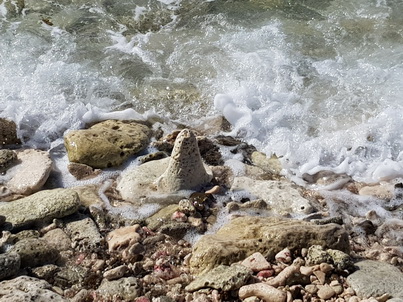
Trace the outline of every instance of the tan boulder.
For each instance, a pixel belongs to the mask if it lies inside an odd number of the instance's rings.
[[[78,163],[85,164],[94,168],[106,168],[121,165],[129,157],[145,149],[149,143],[151,131],[147,126],[134,122],[129,122],[112,120],[108,120],[103,122],[96,124],[88,129],[71,131],[65,135],[64,140],[68,155],[69,161]]]
[[[316,244],[329,248],[345,251],[349,251],[348,235],[342,226],[336,224],[318,225],[308,222],[290,219],[283,219],[275,217],[264,218],[247,216],[233,219],[215,234],[207,235],[202,236],[199,241],[195,244],[190,262],[190,268],[196,275],[209,270],[221,264],[228,265],[242,260],[256,252],[260,252],[268,261],[273,260],[275,254],[287,247],[292,251],[296,249],[306,248]]]

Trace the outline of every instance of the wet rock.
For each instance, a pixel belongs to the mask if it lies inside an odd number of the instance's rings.
[[[84,164],[71,162],[70,164],[69,162],[68,168],[69,172],[78,180],[82,180],[94,178],[100,174],[103,171],[99,169],[95,169],[89,166]]]
[[[57,228],[47,232],[43,237],[51,248],[53,248],[59,251],[63,251],[68,250],[71,248],[72,243],[70,239],[67,235],[62,229],[58,228]]]
[[[88,129],[72,131],[66,134],[64,138],[69,160],[78,163],[85,164],[94,168],[106,168],[121,165],[129,157],[141,151],[147,147],[151,133],[150,129],[146,126],[138,123],[110,120],[96,124]]]
[[[209,165],[217,166],[218,165],[223,165],[224,163],[223,159],[218,146],[214,144],[215,143],[206,137],[197,137],[197,141],[199,149],[201,156],[205,162]]]
[[[146,219],[146,223],[149,229],[154,230],[156,230],[164,224],[171,221],[171,218],[173,214],[177,211],[178,211],[179,207],[177,204],[172,204],[174,205],[169,205],[165,207],[164,207],[154,214],[148,218]]]
[[[357,270],[347,277],[347,282],[355,292],[358,297],[362,298],[379,297],[385,294],[389,294],[393,298],[399,298],[403,299],[403,291],[402,287],[403,281],[403,273],[398,268],[387,263],[369,260],[366,260],[355,263]]]
[[[41,239],[31,238],[27,238],[19,241],[10,249],[10,252],[14,252],[19,254],[21,261],[21,267],[35,267],[40,266],[46,264],[54,264],[59,257],[58,251],[50,247],[45,240]]]
[[[372,196],[373,196],[380,199],[386,200],[390,200],[394,197],[394,193],[395,189],[392,183],[381,183],[377,185],[367,186],[362,187],[359,191],[359,195]]]
[[[354,265],[352,259],[348,254],[336,249],[325,249],[319,245],[314,245],[308,248],[307,261],[311,265],[324,263],[333,264],[339,270],[352,270]]]
[[[302,197],[296,189],[292,185],[292,184],[285,181],[256,180],[246,177],[235,177],[231,190],[235,192],[237,191],[244,190],[265,201],[271,208],[271,210],[281,215],[289,215],[290,213],[303,214],[308,214],[314,211],[314,209],[308,200]]]
[[[104,279],[99,287],[96,291],[97,296],[102,298],[106,300],[111,299],[115,299],[119,298],[128,301],[132,301],[136,298],[141,296],[142,294],[140,281],[136,278],[132,277],[128,277],[126,278],[122,278],[117,280],[109,281]]]
[[[101,207],[104,203],[104,202],[101,198],[98,193],[99,189],[99,185],[87,185],[83,186],[73,187],[69,189],[76,191],[78,195],[81,203],[84,207],[89,207],[93,205]]]
[[[42,279],[52,283],[54,282],[54,275],[60,270],[59,266],[52,264],[48,264],[46,265],[34,268],[31,271],[31,275],[36,278]]]
[[[21,260],[19,254],[14,252],[6,252],[8,253],[0,254],[0,269],[1,267],[0,274],[0,280],[1,280],[12,277],[13,276],[18,272],[20,268]]]
[[[67,264],[66,266],[60,267],[60,271],[57,272],[54,277],[54,285],[64,289],[70,288],[74,285],[80,287],[87,285],[91,281],[89,273],[89,270],[85,267],[78,265]]]
[[[5,118],[0,118],[0,148],[3,148],[4,146],[20,144],[21,142],[17,135],[16,125],[15,122],[4,119]],[[8,1],[6,0],[4,5],[12,5],[12,1]],[[20,0],[19,3],[24,2]]]
[[[246,216],[233,219],[215,234],[202,236],[198,242],[194,245],[192,256],[190,260],[190,267],[193,272],[198,273],[211,269],[221,264],[230,264],[244,259],[255,252],[259,252],[268,260],[273,259],[276,253],[287,247],[291,250],[305,248],[315,244],[319,244],[325,247],[347,251],[349,251],[348,233],[340,226],[335,224],[331,224],[320,226],[304,221],[289,219],[282,219],[274,217],[263,218]]]
[[[4,172],[5,171],[12,165],[17,161],[17,154],[13,150],[1,149],[0,150],[0,172]]]
[[[220,265],[205,274],[198,277],[184,289],[191,292],[204,288],[212,288],[225,291],[235,290],[246,284],[252,273],[250,269],[240,264],[236,264],[231,266]]]
[[[287,300],[287,296],[286,292],[264,283],[258,283],[246,285],[241,287],[239,291],[239,299],[245,299],[249,297],[255,296],[264,301],[277,302],[284,302]]]
[[[69,189],[56,189],[52,190],[46,190],[38,192],[30,196],[6,203],[0,203],[0,211],[6,218],[6,223],[10,223],[12,228],[19,228],[28,226],[34,224],[47,222],[55,218],[61,218],[74,213],[78,210],[80,203],[77,193]]]
[[[169,157],[169,154],[163,151],[159,151],[149,154],[146,155],[139,158],[140,162],[143,164],[150,161],[157,160],[158,160]]]
[[[100,248],[103,241],[103,237],[100,233],[94,221],[91,218],[86,217],[76,220],[70,221],[66,223],[66,230],[70,237],[72,244],[74,248],[80,251],[85,251],[89,252],[92,251],[96,251]]]
[[[175,141],[174,148],[167,168],[158,180],[157,183],[158,190],[161,192],[175,192],[181,190],[189,190],[198,188],[212,180],[212,173],[208,168],[207,170],[202,160],[195,135],[189,129],[183,129],[178,135]]]
[[[273,154],[269,159],[264,153],[256,151],[251,154],[251,159],[253,164],[261,168],[265,171],[274,175],[280,175],[282,168],[282,166],[277,156]]]
[[[334,190],[343,188],[344,186],[352,180],[351,177],[344,173],[339,174],[332,171],[328,171],[324,170],[325,171],[320,171],[312,175],[305,173],[302,178],[309,183],[326,190]]]
[[[52,286],[46,281],[31,277],[25,276],[21,276],[14,279],[0,282],[0,292],[1,294],[0,301],[14,302],[29,301],[41,301],[64,302],[68,302],[68,300],[53,291],[52,290]]]
[[[159,231],[163,234],[165,234],[177,239],[180,239],[184,237],[187,232],[191,227],[190,227],[189,223],[179,222],[170,222],[172,223],[168,223],[161,226]]]
[[[45,183],[49,176],[53,166],[53,162],[50,158],[49,153],[44,151],[29,149],[17,153],[19,164],[14,167],[10,170],[10,173],[15,173],[9,182],[7,182],[7,186],[12,192],[26,195],[31,194],[39,190]]]

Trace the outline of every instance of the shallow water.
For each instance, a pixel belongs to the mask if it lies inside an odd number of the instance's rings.
[[[184,0],[92,1],[27,1],[23,7],[17,1],[3,0],[0,9],[0,116],[10,118],[17,122],[20,134],[26,144],[45,149],[56,148],[62,144],[61,138],[66,130],[84,127],[86,122],[103,118],[101,113],[131,108],[146,118],[155,113],[166,119],[176,119],[191,125],[202,117],[223,114],[233,125],[232,134],[239,136],[268,154],[275,153],[280,156],[289,176],[300,183],[302,174],[325,170],[347,173],[360,181],[392,180],[403,176],[402,102],[403,90],[403,5],[401,1],[294,0],[206,1]],[[121,116],[139,118],[133,112]]]

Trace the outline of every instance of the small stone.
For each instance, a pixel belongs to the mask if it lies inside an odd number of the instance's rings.
[[[141,229],[140,225],[136,225],[124,227],[115,230],[110,232],[106,237],[106,239],[108,246],[110,252],[113,251],[120,249],[125,248],[131,245],[133,245],[139,241],[141,237],[139,233],[137,232]]]
[[[241,264],[247,267],[253,271],[254,272],[258,272],[260,271],[269,269],[271,267],[270,263],[266,260],[262,254],[257,252],[251,255],[242,261]]]
[[[318,297],[325,300],[329,299],[335,295],[336,294],[332,287],[327,284],[325,284],[319,289],[317,293]]]
[[[16,125],[14,121],[10,121],[3,118],[0,118],[0,148],[3,148],[3,146],[20,144],[21,142],[19,138],[17,136],[17,129]],[[9,5],[13,5],[11,1],[7,1]]]
[[[247,285],[241,287],[238,294],[240,299],[244,299],[253,296],[255,296],[265,301],[276,302],[285,302],[287,299],[287,293],[272,286],[262,283],[256,283]]]
[[[301,266],[300,269],[301,274],[308,276],[312,275],[313,273],[313,268],[310,266]]]
[[[66,222],[66,230],[70,237],[75,248],[80,251],[94,251],[98,250],[101,246],[101,242],[103,241],[103,237],[100,233],[95,223],[90,217],[84,217],[79,219]]]
[[[49,246],[59,251],[63,251],[71,249],[71,245],[72,243],[70,239],[67,235],[62,229],[58,228],[57,228],[47,232],[43,237],[43,239],[47,242]]]
[[[319,267],[320,267],[320,271],[321,271],[326,274],[332,271],[334,268],[331,264],[325,263],[321,263]]]
[[[123,277],[128,271],[128,267],[125,265],[121,265],[119,266],[114,268],[106,271],[104,272],[103,277],[108,280],[115,280]]]
[[[275,274],[274,270],[270,269],[271,270],[262,270],[258,272],[257,277],[260,279],[264,278],[265,279],[270,277],[274,275]]]
[[[12,165],[17,161],[17,154],[13,150],[1,149],[0,150],[0,172],[4,172]]]
[[[275,260],[278,262],[286,263],[290,263],[292,259],[291,256],[291,251],[287,248],[286,248],[282,250],[275,255]]]
[[[305,286],[305,290],[309,293],[311,294],[315,294],[318,290],[318,287],[314,284],[309,284]]]
[[[326,274],[324,272],[320,271],[315,271],[313,272],[316,277],[317,277],[319,284],[323,285],[325,282]]]
[[[136,278],[132,277],[127,277],[125,278],[121,278],[117,280],[110,280],[104,279],[101,284],[96,291],[97,295],[107,301],[122,299],[126,301],[132,301],[142,295],[141,284],[140,280]]]
[[[84,180],[93,178],[99,175],[99,174],[103,171],[99,169],[95,169],[87,165],[78,163],[71,162],[68,166],[68,169],[70,173],[71,174],[78,180]]]
[[[10,181],[7,182],[7,186],[12,192],[25,195],[31,194],[42,188],[49,176],[53,166],[53,163],[48,152],[37,150],[28,149],[17,153],[19,164],[12,168],[14,174]]]
[[[219,194],[221,190],[221,187],[217,185],[215,186],[210,189],[206,191],[205,190],[205,194]]]

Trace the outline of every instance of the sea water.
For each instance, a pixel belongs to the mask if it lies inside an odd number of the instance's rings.
[[[36,148],[61,150],[65,131],[82,128],[88,123],[109,118],[155,119],[162,123],[174,120],[191,126],[201,119],[218,115],[224,115],[232,125],[231,135],[237,136],[265,153],[279,156],[288,176],[303,185],[302,174],[325,170],[348,174],[356,180],[368,182],[390,181],[403,176],[403,2],[399,0],[153,0],[106,0],[90,1],[76,0],[44,1],[0,0],[0,116],[14,120],[24,144]]]

